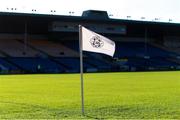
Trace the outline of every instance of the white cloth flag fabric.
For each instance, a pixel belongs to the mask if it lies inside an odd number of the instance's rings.
[[[87,29],[88,28],[82,27],[82,50],[85,51],[95,52],[98,53],[102,53],[113,57],[115,50],[115,42],[107,38],[92,31]]]

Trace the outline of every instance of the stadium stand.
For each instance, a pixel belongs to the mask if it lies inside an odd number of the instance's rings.
[[[117,47],[115,55],[117,57],[135,57],[133,56],[142,57],[146,56],[155,57],[168,57],[175,53],[167,51],[164,50],[153,46],[147,43],[146,45],[144,42],[117,42],[116,45],[117,43]]]
[[[38,57],[34,58],[24,57],[25,58],[17,57],[18,58],[12,57],[14,58],[8,58],[8,60],[19,66],[21,66],[26,72],[33,73],[38,73],[36,72],[43,73],[54,73],[65,72],[65,71],[64,67],[60,65],[55,63],[56,62],[53,62],[47,58],[36,58]]]
[[[168,60],[168,58],[174,55],[176,55],[176,53],[164,50],[160,48],[153,46],[150,44],[146,44],[143,42],[116,42],[116,50],[115,57],[119,59],[124,59],[128,60],[126,62],[122,61],[118,61],[114,62],[111,60],[108,61],[108,59],[103,59],[102,55],[91,53],[86,52],[85,55],[87,56],[87,60],[86,58],[85,61],[94,65],[100,71],[113,71],[111,70],[119,67],[119,68],[123,65],[124,65],[128,66],[128,70],[132,67],[137,69],[135,70],[146,70],[154,68],[154,69],[163,68],[170,68],[179,65],[171,60]],[[77,51],[78,51],[78,42],[74,41],[68,42],[63,42],[63,44]]]
[[[9,71],[14,72],[12,71],[16,71],[19,69],[17,67],[12,64],[8,62],[7,62],[5,58],[0,58],[0,69],[1,73],[4,73]]]
[[[115,41],[116,45],[116,50],[114,58],[105,55],[88,52],[83,52],[84,68],[84,72],[90,72],[135,71],[158,70],[180,70],[180,36],[180,26],[176,24],[147,22],[110,19],[105,11],[94,11],[85,11],[82,16],[67,16],[65,17],[61,16],[35,15],[35,16],[28,14],[0,14],[0,64],[0,72],[3,73],[75,73],[79,72],[79,52],[78,29],[78,24],[82,25]]]
[[[28,44],[32,47],[36,49],[37,50],[44,52],[49,55],[55,57],[78,57],[79,55],[78,53],[64,46],[59,43],[55,43],[47,40],[29,40]]]
[[[173,59],[172,56],[176,56],[177,54],[171,51],[169,51],[153,46],[150,44],[146,44],[143,42],[116,42],[117,46],[115,56],[116,57],[119,59],[126,59],[126,61],[121,61],[119,60],[121,66],[123,65],[127,65],[129,71],[129,68],[134,68],[135,71],[139,70],[162,69],[169,69],[179,65],[177,62],[173,62],[176,60],[172,60]],[[170,58],[172,59],[170,60],[169,58]]]
[[[76,73],[80,71],[80,65],[79,58],[75,58],[67,57],[65,58],[54,58],[55,60],[59,62],[64,64],[65,65],[69,67],[67,68],[69,68],[67,72],[75,73],[74,72]],[[91,64],[90,64],[85,61],[84,61],[83,65],[84,63],[84,71],[97,71],[96,67],[95,67]]]
[[[32,57],[39,56],[41,53],[32,49],[28,47],[25,48],[25,45],[21,43],[19,43],[19,42],[15,40],[10,40],[12,39],[8,40],[7,39],[5,40],[0,40],[0,50],[7,54],[8,55],[12,57]]]
[[[2,52],[1,50],[0,52],[0,57],[5,57],[5,56]]]
[[[5,57],[2,53],[0,63],[0,68],[4,70],[23,70],[28,73],[61,73],[68,72],[75,73],[79,72],[79,67],[78,46],[78,40],[69,42],[69,41],[52,42],[47,40],[32,40],[28,41],[26,48],[29,51],[25,53],[27,54],[23,54],[24,49],[24,45],[22,41],[18,40],[1,40],[0,50],[9,56]],[[179,65],[172,57],[173,55],[177,55],[176,53],[172,52],[153,46],[149,44],[145,44],[144,42],[116,42],[116,50],[115,57],[119,59],[126,59],[126,62],[122,61],[115,61],[115,62],[111,59],[107,59],[104,55],[93,53],[88,52],[84,52],[84,71],[88,72],[103,71],[121,71],[121,66],[128,66],[128,70],[132,70],[132,68],[137,71],[153,69],[160,69],[173,68]],[[10,47],[12,49],[6,49]],[[63,54],[59,53],[63,52]]]
[[[100,71],[110,71],[112,66],[111,67],[111,62],[109,62],[102,58],[103,55],[97,54],[96,53],[84,52],[84,56],[87,56],[83,58],[85,59],[84,60],[85,62],[90,64]],[[75,40],[70,42],[68,41],[63,41],[63,44],[72,49],[78,52],[79,50],[78,40]]]

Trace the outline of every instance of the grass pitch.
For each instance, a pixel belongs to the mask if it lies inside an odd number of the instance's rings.
[[[111,119],[115,118],[119,119],[121,118],[134,119],[138,119],[142,118],[147,119],[152,118],[161,119],[165,118],[176,119],[180,119],[180,72],[140,72],[136,73],[111,73],[89,74],[84,74],[85,88],[85,112],[86,116],[84,117],[81,116],[80,78],[80,74],[72,74],[50,75],[0,75],[0,119],[6,118],[13,119],[17,118],[20,119],[38,119],[49,118],[47,119],[71,118],[82,119],[80,118],[101,119]]]

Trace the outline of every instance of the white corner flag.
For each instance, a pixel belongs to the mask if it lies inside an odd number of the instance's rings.
[[[113,57],[115,50],[115,42],[107,38],[92,31],[80,25],[79,26],[79,44],[80,60],[80,69],[81,85],[81,101],[82,113],[83,117],[85,115],[84,104],[84,88],[83,71],[83,51],[87,51],[99,53],[102,53],[110,56]]]
[[[101,53],[108,55],[113,57],[115,50],[115,42],[107,38],[92,31],[87,29],[88,28],[82,27],[82,49],[83,51],[87,51]]]

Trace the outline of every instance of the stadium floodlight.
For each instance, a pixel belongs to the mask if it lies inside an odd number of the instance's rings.
[[[112,17],[113,15],[114,14],[109,14],[109,17]]]
[[[7,10],[16,11],[18,9],[16,8],[6,8]]]
[[[32,9],[33,12],[36,12],[36,9]]]
[[[159,18],[155,18],[155,20],[159,20]]]
[[[168,21],[171,22],[173,21],[170,17]]]
[[[147,19],[145,17],[141,17],[142,20]]]
[[[127,16],[127,19],[130,19],[131,17],[132,16]]]
[[[55,13],[57,11],[55,10],[50,10],[51,13]]]
[[[72,15],[76,12],[73,11],[69,11],[69,15]]]

